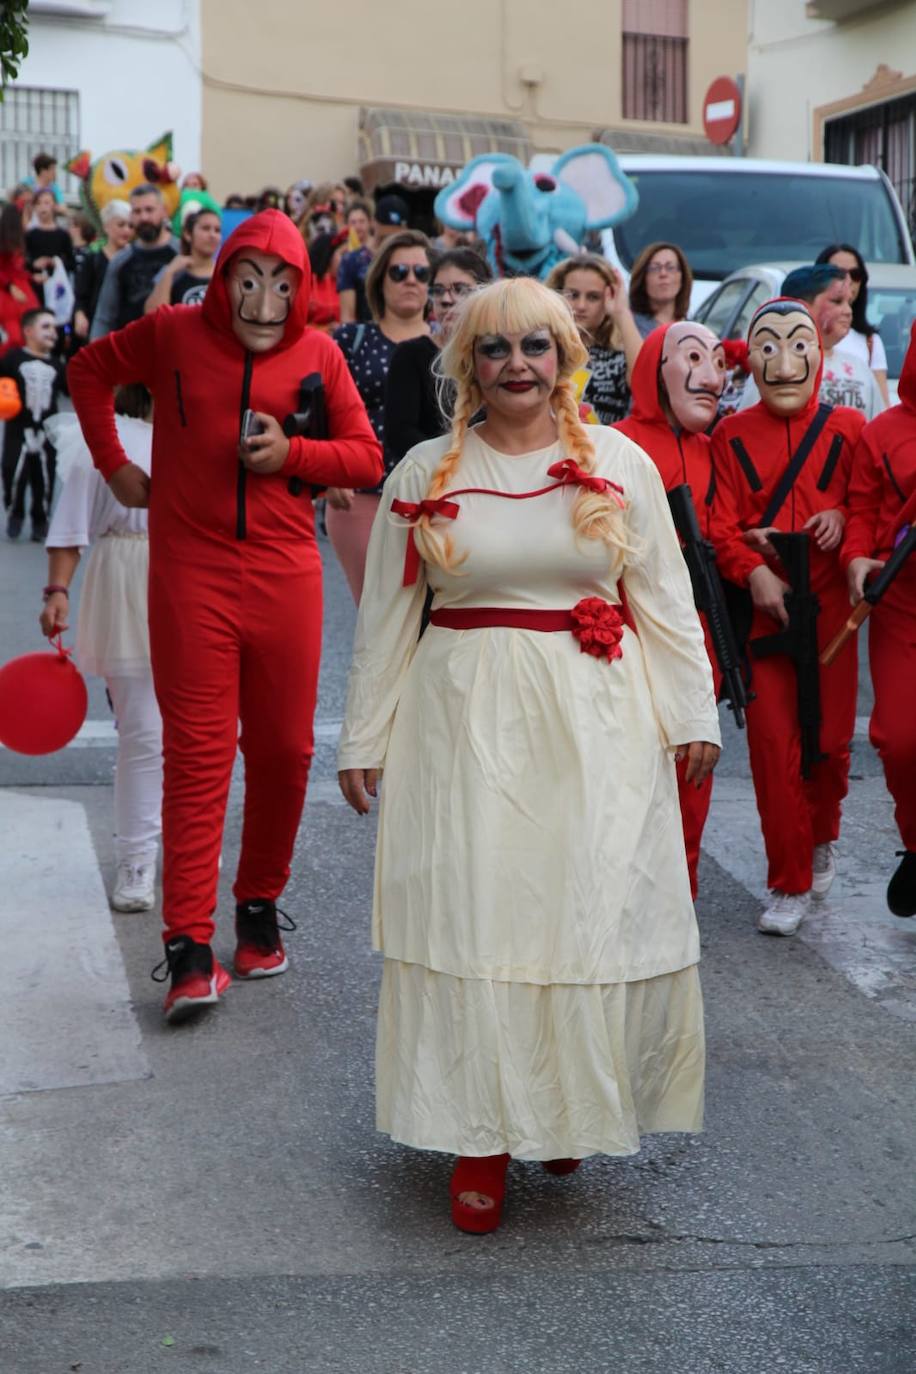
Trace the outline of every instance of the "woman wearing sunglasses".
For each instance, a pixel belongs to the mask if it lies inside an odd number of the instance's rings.
[[[385,401],[387,376],[396,347],[405,341],[430,334],[426,318],[431,272],[431,252],[428,239],[421,231],[407,229],[389,237],[381,243],[366,278],[366,295],[373,317],[371,322],[343,324],[333,335],[344,354],[378,440],[385,444]],[[381,492],[381,485],[365,492],[332,487],[328,490],[326,520],[328,535],[357,604],[361,595],[368,539]],[[387,461],[386,472],[394,464]]]
[[[817,264],[827,263],[843,271],[849,284],[849,302],[852,308],[852,326],[838,348],[840,352],[853,353],[873,371],[885,405],[890,404],[887,382],[887,360],[884,345],[879,332],[867,319],[868,291],[868,273],[862,255],[851,244],[832,244],[823,250],[815,260]]]
[[[429,289],[431,334],[418,336],[397,346],[388,373],[385,407],[385,459],[390,468],[417,444],[445,433],[450,424],[440,407],[433,364],[449,337],[456,310],[469,293],[492,279],[491,269],[483,257],[469,247],[459,247],[442,253],[436,260]]]

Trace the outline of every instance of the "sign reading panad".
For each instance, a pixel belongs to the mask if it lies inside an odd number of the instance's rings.
[[[718,77],[710,84],[703,103],[703,117],[704,129],[709,140],[714,144],[721,145],[730,141],[738,130],[741,119],[741,93],[736,82],[731,77]]]
[[[460,168],[439,164],[397,160],[394,165],[394,179],[404,185],[409,186],[439,188],[449,185],[454,181]]]

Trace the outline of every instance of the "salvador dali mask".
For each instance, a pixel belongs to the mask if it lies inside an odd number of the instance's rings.
[[[689,321],[674,323],[665,333],[659,372],[670,410],[678,426],[685,431],[696,433],[706,430],[715,419],[719,402],[726,380],[726,363],[723,345],[707,327]]]
[[[255,353],[268,351],[281,341],[300,282],[300,272],[278,255],[246,247],[233,257],[227,268],[226,281],[232,314],[232,329],[244,348]]]
[[[761,399],[768,410],[779,417],[789,417],[803,410],[808,403],[818,384],[822,353],[817,327],[811,314],[803,303],[794,301],[774,301],[762,307],[752,320],[748,338],[749,362]]]

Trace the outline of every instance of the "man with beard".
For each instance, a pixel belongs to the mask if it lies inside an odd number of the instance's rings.
[[[178,253],[179,245],[170,232],[168,214],[158,187],[147,183],[137,187],[130,193],[131,223],[135,233],[134,241],[112,259],[107,270],[92,325],[90,338],[94,341],[140,318],[156,277],[161,270]]]

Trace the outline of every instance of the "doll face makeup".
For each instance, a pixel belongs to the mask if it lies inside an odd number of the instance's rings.
[[[228,292],[232,307],[232,325],[237,338],[250,352],[264,352],[275,346],[280,340],[299,286],[299,272],[277,255],[254,249],[244,249],[231,260],[226,273]]]
[[[766,309],[753,323],[749,341],[749,361],[761,398],[769,411],[781,416],[792,415],[803,409],[813,393],[821,360],[821,350],[817,329],[811,316],[803,306],[784,313]]]
[[[707,327],[690,322],[680,322],[671,326],[665,335],[663,355],[660,364],[660,375],[674,419],[682,429],[694,433],[704,431],[715,418],[726,375],[726,365],[723,345]]]
[[[523,333],[487,334],[475,339],[474,352],[476,379],[486,406],[516,414],[537,408],[545,403],[555,388],[558,368],[558,354],[556,344],[547,326]]]

